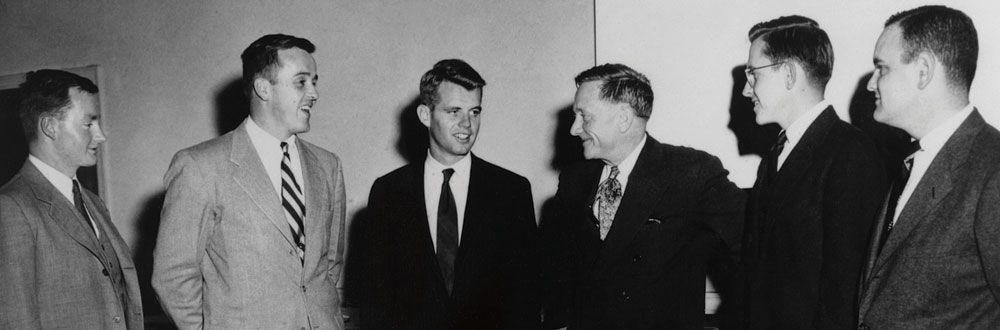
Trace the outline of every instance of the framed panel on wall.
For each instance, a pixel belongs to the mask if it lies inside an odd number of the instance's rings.
[[[4,184],[17,174],[27,157],[28,153],[28,146],[21,127],[17,106],[19,98],[17,90],[18,86],[24,79],[24,73],[5,75],[0,76],[0,142],[0,181],[0,185]],[[99,152],[97,165],[89,167],[81,167],[77,173],[77,177],[82,186],[102,196],[100,168],[102,164],[102,156]],[[97,72],[97,66],[85,66],[87,67],[67,68],[60,69],[85,77],[98,85]],[[98,104],[98,111],[100,114],[100,108]]]

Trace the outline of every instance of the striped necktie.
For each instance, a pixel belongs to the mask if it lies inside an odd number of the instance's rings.
[[[281,203],[292,233],[295,239],[298,251],[298,255],[300,259],[304,259],[305,241],[305,236],[303,224],[303,219],[305,215],[305,211],[304,198],[301,186],[297,182],[290,166],[291,162],[290,156],[288,150],[288,144],[282,141],[280,145],[282,150],[283,156],[281,164]]]

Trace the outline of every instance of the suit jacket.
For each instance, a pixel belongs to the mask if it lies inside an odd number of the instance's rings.
[[[58,191],[31,162],[25,161],[19,173],[0,189],[0,261],[4,266],[0,268],[0,320],[1,329],[141,329],[143,325],[140,291],[130,251],[111,221],[104,203],[98,196],[82,188],[81,197],[100,233],[107,238],[118,259],[124,280],[128,315],[124,315],[123,307],[107,269],[93,230],[71,202]]]
[[[345,198],[341,166],[337,156],[300,138],[297,142],[302,170],[306,209],[303,221],[306,244],[304,260],[299,259],[291,232],[280,204],[280,197],[274,190],[246,130],[246,121],[235,130],[177,153],[163,179],[167,189],[154,256],[153,286],[165,310],[181,329],[219,328],[312,329],[341,329],[343,324],[337,287],[343,265]]]
[[[910,198],[904,206],[880,253],[876,252],[878,242],[884,231],[877,226],[868,255],[862,286],[859,315],[862,328],[883,329],[1000,329],[1000,215],[1000,132],[986,123],[977,111],[973,111],[944,145],[916,186]]]
[[[593,214],[593,203],[604,164],[597,160],[577,164],[562,172],[554,202],[555,216],[542,223],[542,237],[548,253],[546,277],[549,291],[545,313],[546,327],[560,327],[568,325],[570,329],[701,329],[704,318],[706,263],[720,249],[732,253],[739,249],[745,202],[744,193],[727,179],[727,173],[717,158],[702,151],[660,143],[648,136],[629,179],[609,233],[604,241],[599,238],[598,221]]]
[[[767,162],[763,161],[751,195],[742,256],[745,284],[745,329],[847,329],[856,327],[857,285],[865,257],[871,229],[885,190],[885,172],[874,145],[861,131],[839,119],[832,107],[828,107],[811,124],[774,177],[767,181]]]
[[[368,302],[363,308],[364,319],[361,326],[367,329],[532,329],[540,326],[537,292],[538,269],[537,232],[530,186],[525,178],[472,155],[470,176],[463,228],[456,260],[452,295],[447,294],[430,234],[425,207],[425,198],[440,198],[436,196],[424,196],[424,162],[406,165],[376,180],[371,189],[368,206],[375,231],[375,245],[372,251]]]

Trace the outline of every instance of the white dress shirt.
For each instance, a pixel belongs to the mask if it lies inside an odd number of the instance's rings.
[[[68,200],[70,204],[75,206],[75,203],[72,192],[73,187],[76,177],[71,178],[47,164],[43,161],[33,155],[29,154],[28,159],[56,189]],[[85,208],[92,228],[95,232],[96,236],[100,239],[100,232],[97,228],[97,226],[93,219],[92,213],[89,209]]]
[[[635,166],[638,157],[646,142],[647,137],[645,135],[641,141],[629,154],[621,163],[617,165],[619,173],[616,179],[620,182],[622,195],[624,197],[629,177]],[[612,165],[606,165],[602,168],[602,173],[597,184],[599,185],[605,181],[610,175]],[[597,217],[599,213],[599,203],[594,203],[593,208],[593,214]]]
[[[433,158],[428,151],[424,166],[424,187],[425,204],[430,235],[436,252],[437,242],[437,214],[440,198],[442,185],[444,177],[442,171],[450,167],[455,171],[448,182],[456,205],[459,245],[461,242],[468,191],[471,166],[471,156],[468,154],[460,160],[451,166],[445,166]]]
[[[788,127],[784,129],[786,135],[787,141],[782,151],[779,155],[777,161],[777,167],[776,171],[780,169],[785,161],[801,139],[807,130],[816,119],[826,108],[830,106],[830,103],[824,99],[805,112]]]
[[[926,172],[932,162],[947,141],[972,112],[974,107],[970,104],[957,113],[946,119],[934,128],[919,141],[921,149],[914,153],[913,163],[911,173],[905,186],[901,193],[893,218],[893,226],[901,213],[912,194],[915,188]]]
[[[247,131],[251,141],[262,163],[266,173],[272,184],[279,202],[281,197],[281,163],[283,159],[283,154],[280,144],[282,141],[262,129],[248,116],[246,122]],[[301,164],[296,142],[296,135],[292,135],[283,142],[288,143],[288,150],[290,158],[290,168],[295,176],[295,180],[303,189],[302,193],[305,194],[305,184],[302,173]]]

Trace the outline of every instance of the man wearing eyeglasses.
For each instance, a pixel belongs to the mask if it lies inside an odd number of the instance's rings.
[[[873,143],[858,129],[840,120],[831,105],[824,98],[825,87],[830,78],[833,64],[833,51],[827,34],[811,19],[800,16],[787,16],[754,25],[749,32],[750,48],[743,95],[752,99],[758,124],[776,123],[783,129],[769,153],[761,160],[756,181],[750,196],[742,255],[743,295],[742,321],[745,329],[845,329],[856,325],[856,290],[873,220],[882,199],[885,185],[885,172]]]

